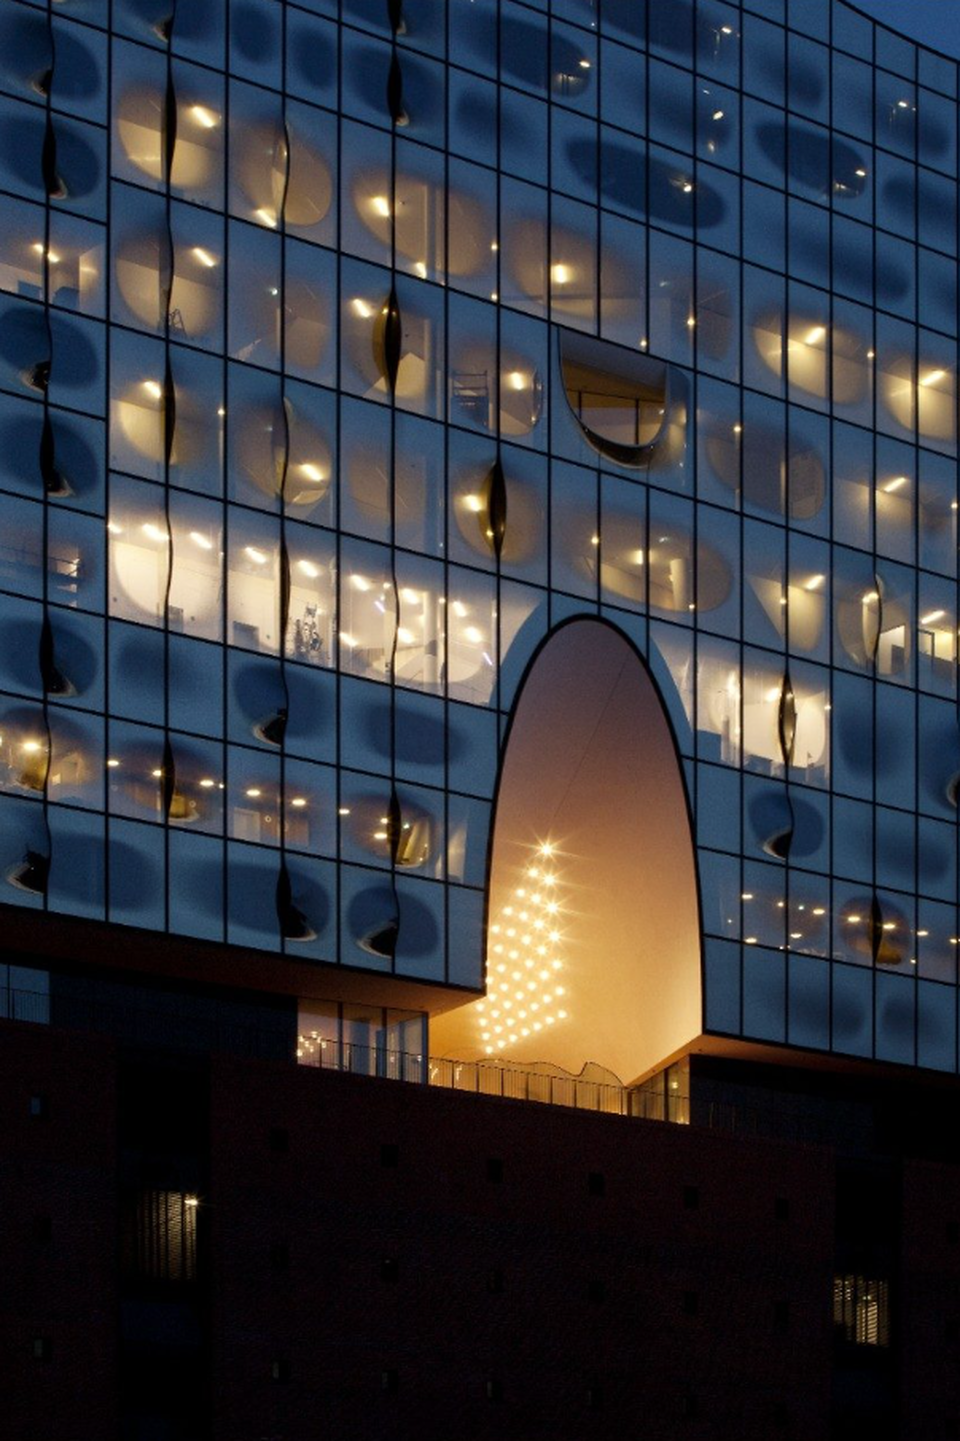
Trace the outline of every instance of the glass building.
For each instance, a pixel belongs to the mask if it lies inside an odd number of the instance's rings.
[[[440,1027],[444,1054],[607,1065],[628,1082],[696,1044],[763,1043],[956,1072],[960,743],[957,709],[957,67],[834,0],[301,0],[67,0],[54,6],[9,0],[0,21],[0,869],[4,919],[25,964],[6,975],[8,1011],[34,1006],[75,958],[208,979],[299,998],[305,1048],[354,1042],[422,1054],[425,1013],[463,1003]],[[612,883],[598,920],[586,851]],[[612,1017],[607,962],[633,1009]]]

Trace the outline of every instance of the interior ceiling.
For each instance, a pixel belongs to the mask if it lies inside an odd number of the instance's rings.
[[[598,1063],[628,1082],[698,1035],[701,1027],[699,930],[694,861],[680,769],[659,697],[641,661],[617,631],[596,621],[580,620],[561,629],[541,652],[521,695],[506,754],[495,823],[489,916],[488,951],[488,995],[481,1011],[473,1002],[432,1022],[431,1054],[473,1059],[491,1053],[504,1061],[547,1062],[577,1073],[588,1062]],[[544,907],[531,903],[530,866],[543,867],[536,848],[546,841],[557,849],[550,863],[556,884],[558,942],[547,950],[551,979],[537,983],[538,1011],[516,998],[529,979],[522,934],[541,939],[531,926]],[[518,934],[505,949],[519,952],[515,962],[493,950],[511,920]],[[525,905],[529,921],[518,919]],[[555,996],[557,978],[564,994]]]

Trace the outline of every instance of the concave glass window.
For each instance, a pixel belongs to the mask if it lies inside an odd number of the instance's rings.
[[[651,358],[622,350],[584,336],[563,333],[560,338],[560,358],[566,398],[586,437],[595,449],[622,465],[637,466],[644,464],[663,431],[668,400],[668,366]]]

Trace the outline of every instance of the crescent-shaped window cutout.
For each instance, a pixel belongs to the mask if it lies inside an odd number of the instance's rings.
[[[562,332],[559,339],[561,368],[566,399],[580,427],[590,444],[609,459],[628,467],[644,466],[665,428],[669,397],[669,366],[652,358],[572,332]]]

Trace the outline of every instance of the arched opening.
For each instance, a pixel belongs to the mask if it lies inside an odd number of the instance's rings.
[[[623,635],[608,624],[582,617],[565,624],[546,641],[530,669],[518,700],[503,757],[490,852],[486,996],[432,1020],[431,1055],[535,1067],[543,1063],[578,1075],[585,1065],[601,1066],[626,1084],[646,1074],[698,1037],[702,1029],[700,932],[695,859],[682,770],[665,709],[646,665]]]

